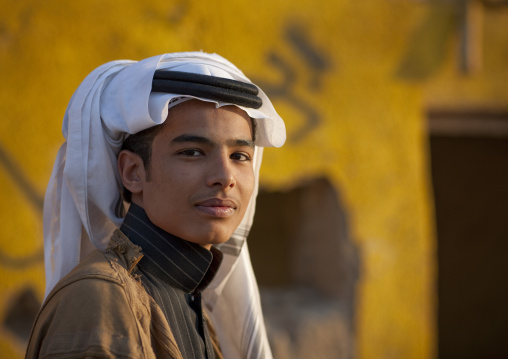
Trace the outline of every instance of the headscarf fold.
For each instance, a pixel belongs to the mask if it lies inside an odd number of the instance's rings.
[[[199,52],[167,54],[153,57],[137,62],[124,60],[110,62],[97,68],[85,78],[72,97],[64,117],[62,132],[66,140],[59,150],[45,196],[44,211],[44,237],[46,284],[46,296],[60,279],[76,266],[78,262],[95,248],[105,249],[113,231],[121,225],[125,211],[125,204],[121,199],[122,184],[117,169],[117,156],[126,137],[145,129],[163,123],[167,117],[168,109],[184,100],[192,98],[215,103],[218,107],[232,104],[192,96],[151,92],[154,70],[163,69],[215,76],[251,83],[241,71],[228,61],[218,55]],[[229,241],[219,246],[224,254],[223,263],[214,280],[203,294],[204,303],[216,328],[225,358],[272,358],[262,316],[258,289],[250,261],[246,239],[253,221],[263,147],[271,146],[280,147],[285,141],[285,125],[264,92],[260,88],[258,96],[262,99],[262,107],[255,109],[236,106],[247,112],[250,117],[256,120],[256,144],[254,160],[255,188],[243,220]]]

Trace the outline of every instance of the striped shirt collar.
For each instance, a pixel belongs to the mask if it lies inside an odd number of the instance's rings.
[[[143,257],[137,266],[171,286],[182,290],[188,293],[204,290],[212,280],[219,268],[223,255],[219,250],[213,247],[209,250],[195,243],[189,242],[166,232],[153,224],[149,219],[144,209],[132,203],[120,229],[132,242],[142,248]]]

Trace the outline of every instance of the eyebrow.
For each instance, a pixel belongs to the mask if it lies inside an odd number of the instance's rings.
[[[186,142],[198,143],[210,146],[214,146],[217,144],[210,139],[205,137],[194,135],[183,134],[174,138],[169,144],[187,143]],[[239,139],[231,139],[226,141],[227,146],[232,147],[249,147],[254,148],[255,146],[253,140]]]

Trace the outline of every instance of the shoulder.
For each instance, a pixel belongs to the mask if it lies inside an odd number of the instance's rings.
[[[48,296],[48,300],[54,295],[62,290],[67,286],[76,282],[88,279],[94,279],[103,280],[108,282],[115,283],[121,286],[123,284],[122,273],[119,273],[119,267],[114,265],[116,258],[107,258],[105,252],[96,249],[87,256],[70,272],[66,276],[60,280]]]
[[[53,290],[52,290],[43,304],[42,311],[48,307],[54,307],[59,310],[76,307],[87,309],[94,305],[101,307],[107,306],[111,302],[117,301],[125,296],[125,282],[128,275],[122,272],[122,268],[105,257],[104,253],[98,250],[95,250],[82,261],[67,275],[59,281]]]
[[[59,282],[48,296],[41,309],[36,320],[26,357],[40,357],[66,353],[66,357],[85,355],[95,356],[128,357],[134,353],[143,353],[142,345],[144,332],[140,326],[135,306],[136,302],[129,296],[126,288],[133,285],[126,270],[115,262],[114,257],[107,258],[105,253],[95,250],[88,256],[72,271]]]
[[[106,250],[95,249],[91,253],[81,260],[79,264],[57,283],[44,302],[42,308],[57,303],[61,306],[65,304],[77,306],[82,300],[102,306],[107,305],[109,297],[114,298],[120,296],[126,296],[132,301],[133,288],[137,288],[134,292],[142,293],[141,284],[131,275],[132,269],[142,256],[140,248],[131,244],[128,240],[120,231],[116,230],[111,237],[110,244]]]

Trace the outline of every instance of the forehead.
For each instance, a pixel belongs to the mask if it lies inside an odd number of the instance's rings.
[[[252,138],[253,133],[252,120],[246,112],[236,106],[230,105],[217,108],[214,103],[196,100],[190,100],[169,109],[167,118],[163,125],[163,131],[167,133],[172,133],[176,135],[187,133],[206,135],[207,134],[216,134],[238,136]]]

